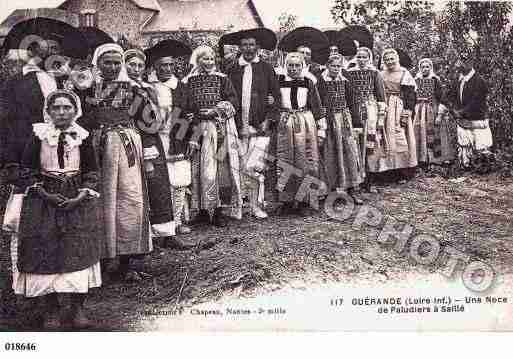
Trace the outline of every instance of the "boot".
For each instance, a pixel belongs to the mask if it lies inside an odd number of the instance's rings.
[[[180,251],[190,250],[194,248],[196,244],[189,240],[183,238],[179,238],[175,236],[165,237],[166,248],[172,249]]]
[[[348,191],[348,193],[351,197],[356,205],[363,205],[364,203],[358,192],[355,188],[349,188]]]
[[[43,328],[46,330],[52,331],[61,329],[60,310],[59,303],[56,292],[48,295],[44,298],[46,310],[44,315],[43,324]]]
[[[75,329],[86,329],[94,326],[94,322],[87,318],[85,314],[83,306],[86,298],[86,294],[73,294],[72,299],[72,327]]]
[[[193,222],[193,223],[197,225],[204,224],[209,224],[210,222],[210,215],[208,211],[203,209],[201,210],[200,210]]]
[[[215,209],[213,218],[212,223],[214,226],[219,227],[225,227],[227,226],[227,222],[222,212],[222,208],[219,207]]]

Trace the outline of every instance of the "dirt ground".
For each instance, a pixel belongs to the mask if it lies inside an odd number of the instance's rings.
[[[303,286],[343,282],[352,278],[382,281],[396,280],[413,273],[426,277],[445,264],[440,260],[429,266],[418,265],[406,252],[398,253],[389,246],[378,243],[376,227],[353,225],[357,208],[352,217],[342,222],[332,219],[322,211],[304,217],[290,216],[273,216],[264,222],[246,218],[240,223],[232,222],[228,228],[196,227],[192,235],[195,240],[215,242],[215,246],[207,250],[180,252],[159,248],[145,259],[134,263],[136,269],[148,274],[140,283],[105,283],[102,288],[93,292],[86,304],[88,315],[99,322],[95,330],[131,331],[141,330],[139,313],[147,309],[164,308],[186,308],[200,303],[215,302],[227,297],[246,298],[268,295],[292,283],[299,283]],[[492,174],[486,176],[470,175],[461,181],[449,180],[439,176],[433,177],[421,176],[403,185],[393,184],[380,186],[378,194],[367,195],[367,204],[401,223],[413,226],[416,233],[432,234],[444,246],[451,246],[490,265],[499,276],[513,271],[512,217],[513,213],[513,179]],[[0,330],[35,330],[33,310],[25,300],[12,295],[10,277],[9,240],[2,235],[0,253]]]

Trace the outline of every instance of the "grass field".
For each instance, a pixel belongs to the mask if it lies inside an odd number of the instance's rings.
[[[88,315],[98,321],[98,330],[140,330],[138,313],[144,309],[187,307],[200,303],[214,302],[227,297],[243,298],[269,294],[291,284],[303,287],[334,282],[341,283],[351,278],[385,282],[412,273],[424,276],[436,271],[444,264],[440,260],[429,266],[418,265],[408,254],[407,250],[399,253],[389,245],[377,243],[377,228],[366,225],[354,226],[354,220],[358,213],[358,207],[350,218],[341,222],[330,218],[322,210],[305,217],[274,215],[264,222],[245,218],[240,223],[232,222],[228,228],[196,227],[192,235],[196,240],[215,242],[214,248],[197,252],[178,252],[166,249],[158,249],[145,259],[134,264],[137,269],[149,275],[140,283],[107,283],[99,290],[94,291],[86,304]],[[400,223],[414,226],[414,233],[427,233],[438,239],[443,246],[450,246],[491,265],[499,276],[513,270],[512,216],[513,212],[513,180],[492,174],[485,176],[472,175],[459,182],[451,181],[441,177],[419,177],[404,185],[391,184],[378,187],[380,193],[366,196],[367,203],[384,215],[391,216]],[[33,330],[35,325],[32,310],[24,299],[15,297],[10,287],[9,239],[2,235],[0,251],[0,328],[4,330]]]

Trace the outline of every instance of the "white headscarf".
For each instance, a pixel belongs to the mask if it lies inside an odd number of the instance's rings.
[[[399,56],[398,52],[394,49],[392,48],[388,48],[383,51],[382,58],[384,60],[385,55],[391,53],[395,55],[397,59],[398,63],[398,67],[399,71],[403,71],[404,75],[401,80],[401,85],[411,86],[415,88],[415,90],[417,89],[417,85],[415,80],[409,71],[409,70],[400,65],[399,60]],[[390,72],[385,66],[385,70],[382,71],[382,75],[384,73]]]
[[[188,75],[184,77],[182,81],[187,84],[188,79],[193,76],[198,75],[201,71],[200,67],[198,63],[199,59],[210,52],[215,57],[215,51],[209,46],[205,45],[201,45],[194,50],[191,55],[189,63],[192,65],[192,68]],[[215,66],[211,73],[223,76],[227,76],[217,71]]]
[[[108,43],[97,47],[94,53],[92,61],[94,67],[96,75],[97,73],[101,78],[101,74],[99,70],[98,65],[100,58],[105,54],[109,52],[115,52],[121,55],[122,63],[122,68],[118,76],[117,81],[129,82],[131,81],[128,75],[125,67],[124,56],[124,52],[123,48],[119,45],[114,43]]]
[[[430,72],[426,78],[432,79],[433,77],[439,79],[439,77],[434,73],[433,64],[432,60],[428,58],[422,58],[418,63],[418,71],[415,77],[415,79],[418,79],[425,78],[422,73],[421,66],[424,63],[428,63],[430,66]]]
[[[89,136],[89,132],[77,124],[75,121],[83,115],[82,110],[81,100],[74,92],[66,90],[56,90],[49,94],[45,101],[43,112],[43,116],[45,121],[44,123],[33,123],[33,133],[41,140],[47,140],[51,147],[58,146],[58,140],[61,130],[55,127],[52,119],[49,113],[49,104],[57,97],[61,96],[72,99],[76,108],[76,112],[70,126],[65,132],[75,132],[77,136],[66,135],[66,150],[70,150],[73,148],[82,144],[83,140]]]
[[[376,67],[374,66],[373,59],[373,54],[372,50],[367,47],[358,47],[357,52],[364,51],[368,54],[369,58],[367,68],[366,66],[367,69],[376,70]],[[361,69],[358,63],[358,60],[355,59],[355,62],[356,66],[350,68],[349,71],[352,71],[361,70]]]

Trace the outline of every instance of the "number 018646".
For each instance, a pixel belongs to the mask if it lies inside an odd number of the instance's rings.
[[[37,350],[37,346],[36,343],[11,343],[7,342],[4,346],[5,351],[33,351]]]

